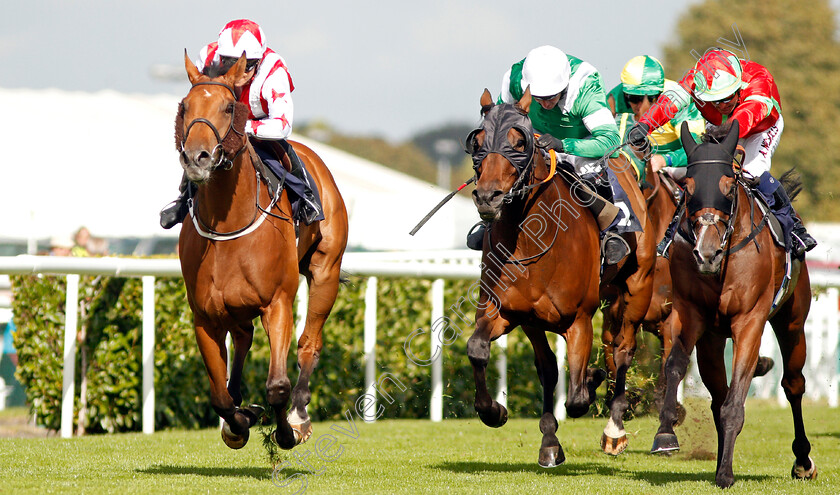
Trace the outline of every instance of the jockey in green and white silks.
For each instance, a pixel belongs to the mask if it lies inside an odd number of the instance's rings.
[[[555,150],[558,161],[570,164],[578,175],[605,199],[599,198],[588,206],[596,217],[604,205],[604,200],[611,201],[625,192],[612,190],[611,182],[620,188],[617,181],[610,181],[604,156],[618,156],[614,151],[620,143],[617,127],[607,104],[600,74],[591,64],[566,54],[558,48],[546,45],[531,50],[524,59],[516,63],[504,74],[498,103],[513,103],[521,99],[529,87],[533,102],[528,113],[536,134],[541,134],[536,143],[538,147]],[[602,256],[606,265],[616,264],[629,254],[629,246],[618,234],[618,219],[607,225],[599,225],[602,231]],[[629,204],[621,211],[630,212]]]
[[[535,131],[540,134],[547,134],[563,145],[554,147],[555,151],[568,155],[561,157],[574,164],[579,173],[586,174],[586,165],[597,161],[621,144],[617,128],[608,107],[600,74],[592,65],[551,46],[542,46],[531,51],[526,58],[513,65],[503,77],[499,103],[511,103],[520,100],[529,84],[533,100],[529,113]]]
[[[633,126],[650,108],[662,93],[681,94],[685,90],[676,82],[665,78],[661,63],[654,57],[644,55],[631,58],[624,67],[620,76],[621,82],[608,93],[608,104],[615,109],[617,123],[622,140],[626,141],[627,135]],[[684,177],[687,162],[686,155],[680,140],[680,130],[682,122],[688,121],[690,131],[696,141],[705,131],[705,121],[695,105],[691,103],[677,113],[674,117],[652,132],[649,137],[651,149],[648,155],[653,171],[664,170],[677,179]],[[627,153],[640,172],[639,177],[643,181],[645,174],[644,164],[632,153]]]

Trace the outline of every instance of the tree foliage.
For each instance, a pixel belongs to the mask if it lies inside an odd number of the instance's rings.
[[[837,131],[837,120],[840,115],[840,47],[834,13],[827,0],[817,0],[805,3],[791,0],[705,0],[688,9],[679,20],[673,43],[666,47],[664,59],[667,77],[677,80],[695,64],[697,57],[713,46],[729,49],[743,58],[748,58],[768,68],[779,87],[784,125],[784,131],[779,147],[774,155],[772,172],[777,176],[795,166],[802,176],[804,188],[795,206],[806,220],[840,221],[840,209],[835,205],[840,193],[840,172],[835,155],[840,149],[840,135]]]

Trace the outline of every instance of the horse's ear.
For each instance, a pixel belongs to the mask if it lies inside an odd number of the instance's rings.
[[[688,121],[684,121],[681,126],[680,131],[680,138],[684,149],[686,153],[686,155],[690,155],[691,153],[697,145],[690,131]]]
[[[526,89],[521,99],[517,102],[516,106],[522,110],[526,114],[528,114],[532,100],[532,96],[530,90],[530,84]]]
[[[494,105],[491,94],[486,87],[483,93],[480,100],[481,110],[481,116],[485,115]]]
[[[739,123],[737,120],[733,120],[730,126],[730,128],[722,144],[722,145],[729,153],[734,155],[738,143],[739,135]]]
[[[185,51],[185,68],[187,72],[191,84],[195,84],[201,75],[196,66],[189,57],[186,48]]]
[[[237,61],[227,72],[224,77],[233,87],[240,87],[245,85],[251,78],[251,74],[247,74],[245,69],[246,67],[247,61],[245,52],[244,51]]]

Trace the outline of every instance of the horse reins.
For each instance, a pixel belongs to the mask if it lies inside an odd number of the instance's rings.
[[[205,225],[196,212],[197,204],[191,194],[190,188],[187,188],[188,199],[187,204],[191,218],[198,234],[208,239],[221,241],[234,239],[249,234],[257,229],[269,215],[286,221],[291,219],[271,213],[280,198],[283,188],[282,182],[277,188],[268,206],[264,208],[259,204],[261,178],[260,173],[255,166],[256,184],[255,202],[256,206],[253,218],[245,227],[224,233],[216,231]],[[232,131],[237,135],[244,138],[246,133],[235,128],[235,110],[235,105],[226,134],[222,137],[214,124],[205,118],[194,118],[186,128],[181,144],[182,152],[190,130],[197,123],[201,123],[210,127],[216,137],[217,143],[212,152],[214,154],[221,148],[219,160],[211,166],[211,170],[221,167],[225,170],[230,170],[238,157],[246,150],[250,149],[251,145],[246,139],[244,144],[230,159],[225,155],[223,143]],[[236,95],[234,90],[230,85],[215,81],[205,81],[193,84],[192,88],[202,85],[213,85],[220,86],[228,90],[234,98],[234,106],[236,102]],[[263,213],[258,215],[258,211]]]

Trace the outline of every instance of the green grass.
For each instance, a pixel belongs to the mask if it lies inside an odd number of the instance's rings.
[[[218,430],[169,430],[150,435],[125,434],[68,439],[0,439],[0,493],[257,493],[300,494],[305,480],[307,493],[468,493],[645,494],[666,493],[670,495],[721,493],[713,484],[716,444],[707,403],[690,403],[688,420],[677,430],[683,451],[668,458],[648,455],[657,424],[655,416],[639,418],[627,423],[631,446],[616,459],[600,453],[598,446],[604,418],[587,418],[562,422],[557,433],[567,457],[566,464],[548,471],[536,464],[540,438],[537,419],[512,419],[501,429],[486,428],[478,419],[448,420],[437,424],[416,420],[386,420],[366,425],[356,417],[357,439],[350,439],[336,430],[340,427],[350,428],[347,422],[316,423],[314,438],[293,452],[310,462],[313,472],[295,463],[292,453],[282,452],[285,465],[275,481],[290,481],[286,487],[272,485],[272,470],[256,430],[246,448],[235,452],[223,446]],[[748,402],[746,424],[736,444],[735,463],[736,484],[726,494],[759,493],[801,493],[840,494],[840,410],[812,404],[806,405],[805,422],[820,477],[812,482],[791,481],[789,474],[792,463],[792,423],[789,410],[768,402]],[[330,463],[319,459],[315,452],[318,438],[322,451],[337,458]],[[328,447],[326,434],[334,434],[340,443]]]

